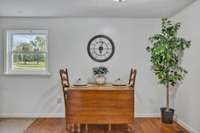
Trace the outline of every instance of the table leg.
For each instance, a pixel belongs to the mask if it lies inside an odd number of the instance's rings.
[[[77,126],[77,129],[78,127],[77,132],[80,133],[81,131],[81,127],[79,123]]]
[[[111,128],[111,124],[110,125],[109,123],[108,128],[109,133],[112,129]]]
[[[133,133],[134,129],[133,128],[133,124],[128,124],[128,131],[129,133]]]
[[[68,124],[66,124],[66,130],[70,130],[70,125]]]
[[[85,129],[87,133],[88,131],[88,124],[85,124]]]
[[[74,133],[75,131],[75,127],[73,123],[71,126],[71,132]]]

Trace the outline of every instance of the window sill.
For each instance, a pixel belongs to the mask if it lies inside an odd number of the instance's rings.
[[[48,72],[4,72],[3,76],[4,75],[9,76],[50,76],[52,75]]]

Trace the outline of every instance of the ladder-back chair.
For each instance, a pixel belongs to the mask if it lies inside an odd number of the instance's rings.
[[[60,69],[59,73],[60,73],[61,82],[63,93],[64,98],[65,112],[65,120],[67,116],[67,90],[70,86],[69,81],[68,71],[67,68],[65,69]],[[67,123],[66,121],[66,129],[69,130],[70,130],[70,128],[68,124]]]

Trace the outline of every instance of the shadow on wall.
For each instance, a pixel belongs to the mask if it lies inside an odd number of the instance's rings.
[[[52,87],[48,89],[44,92],[43,93],[36,103],[35,107],[34,108],[39,109],[35,111],[37,112],[42,112],[51,114],[60,113],[64,113],[64,107],[62,89],[60,83],[60,78]],[[39,105],[41,106],[38,106]]]
[[[183,84],[184,80],[182,80],[182,81],[178,83],[173,87],[171,85],[170,90],[170,94],[171,98],[170,96],[171,102],[171,107],[174,108],[175,108],[176,104],[175,106],[175,101],[176,97],[181,85]],[[182,51],[181,50],[178,54],[179,65],[181,65],[183,61],[184,52]],[[176,113],[178,112],[175,112],[175,121],[177,118],[177,114]]]

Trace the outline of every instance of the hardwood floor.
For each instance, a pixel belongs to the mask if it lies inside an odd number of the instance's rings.
[[[136,118],[134,126],[134,132],[132,133],[190,133],[176,123],[175,122],[172,124],[164,124],[160,122],[160,119],[156,118]],[[69,132],[65,130],[65,120],[61,118],[46,118],[42,119],[37,119],[30,127],[26,129],[24,133],[69,133]],[[89,131],[86,133],[108,133],[108,129],[108,126],[106,125],[89,125]],[[125,125],[113,125],[112,127],[112,131],[110,132],[109,133],[128,133],[127,130],[127,126]],[[82,133],[85,133],[84,126],[83,124],[81,127],[82,131]]]

